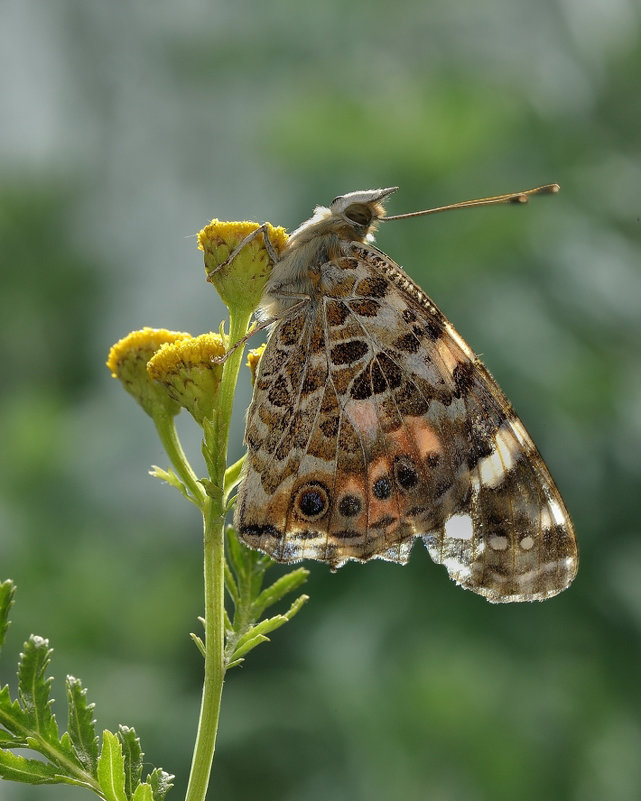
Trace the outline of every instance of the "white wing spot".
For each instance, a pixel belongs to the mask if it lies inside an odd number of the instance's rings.
[[[492,549],[498,551],[502,551],[508,548],[509,541],[507,537],[503,536],[496,535],[489,538],[489,544]]]
[[[520,541],[520,545],[522,549],[527,550],[533,549],[534,541],[531,536],[526,536]]]
[[[519,442],[527,452],[531,452],[533,446],[532,441],[523,424],[520,419],[516,418],[511,421],[510,426],[516,437]]]
[[[552,499],[549,502],[549,507],[552,513],[552,517],[555,523],[560,526],[564,525],[566,521],[566,516],[563,511],[561,507],[556,500]]]
[[[467,578],[471,575],[471,570],[469,566],[452,557],[445,558],[442,563],[447,569],[449,574],[459,581]]]
[[[500,485],[506,474],[514,465],[518,458],[521,447],[517,441],[513,432],[510,427],[504,426],[497,431],[495,437],[495,451],[479,461],[478,466],[481,483],[487,487],[494,488]]]
[[[468,515],[461,514],[452,516],[445,522],[445,535],[450,538],[462,540],[471,540],[473,537],[473,526],[471,517]]]

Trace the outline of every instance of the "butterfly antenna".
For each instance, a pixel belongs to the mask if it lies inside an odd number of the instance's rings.
[[[487,206],[503,204],[524,204],[528,202],[530,196],[545,194],[556,194],[560,189],[560,185],[553,183],[518,192],[493,196],[465,201],[420,211],[390,216],[381,217],[380,221],[387,221],[403,219],[459,209],[481,206]]]

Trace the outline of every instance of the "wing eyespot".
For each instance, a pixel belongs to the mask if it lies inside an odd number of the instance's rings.
[[[294,506],[297,512],[306,520],[310,522],[315,522],[324,516],[327,512],[329,508],[329,493],[326,487],[319,482],[310,482],[299,489],[294,500]]]

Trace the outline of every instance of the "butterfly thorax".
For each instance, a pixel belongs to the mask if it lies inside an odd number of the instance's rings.
[[[306,297],[312,302],[324,293],[321,284],[321,267],[346,254],[349,243],[372,241],[377,222],[385,215],[381,200],[394,190],[386,189],[356,192],[335,198],[329,208],[321,206],[315,208],[313,216],[302,224],[291,234],[280,259],[274,264],[263,294],[259,314],[261,319],[272,319],[281,316],[284,311]]]

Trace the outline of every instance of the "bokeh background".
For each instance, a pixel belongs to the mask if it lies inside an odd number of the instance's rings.
[[[571,590],[544,604],[497,607],[455,586],[417,543],[410,565],[349,565],[332,576],[324,565],[310,564],[309,605],[227,678],[211,799],[472,801],[641,799],[641,456],[641,99],[640,5],[632,0],[482,0],[381,0],[118,2],[3,0],[0,7],[0,366],[0,577],[12,577],[20,588],[0,675],[13,686],[17,654],[30,631],[49,637],[54,647],[55,698],[62,699],[64,674],[80,675],[97,707],[98,729],[135,725],[148,761],[178,775],[170,799],[184,793],[199,704],[201,659],[189,638],[201,610],[199,517],[177,493],[146,475],[151,463],[167,464],[151,423],[103,366],[110,344],[143,324],[198,333],[217,328],[225,310],[204,278],[194,235],[211,218],[268,220],[291,228],[342,191],[399,184],[389,206],[393,213],[557,181],[563,192],[519,208],[483,209],[388,225],[377,240],[438,302],[494,373],[534,435],[575,517],[583,562]],[[2,801],[63,801],[84,790],[2,784]],[[250,382],[242,377],[230,457],[239,458]],[[198,465],[198,433],[182,418],[180,432]]]

